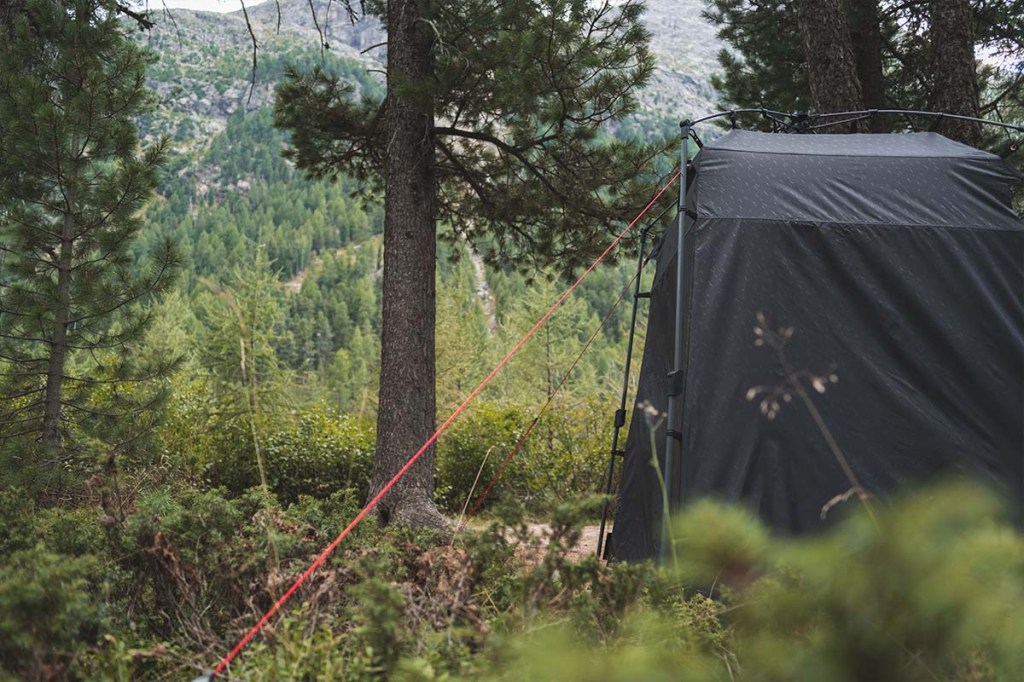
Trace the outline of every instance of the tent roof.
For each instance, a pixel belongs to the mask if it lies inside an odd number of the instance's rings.
[[[775,220],[870,226],[1021,230],[1021,225],[1011,206],[1012,187],[1021,179],[1017,172],[997,156],[952,141],[934,133],[818,135],[777,134],[735,130],[705,145],[695,162],[700,181],[696,195],[696,211],[702,217],[759,220]]]
[[[997,158],[989,153],[951,140],[935,133],[879,134],[829,134],[807,135],[767,133],[742,130],[734,130],[707,144],[708,148],[731,151],[820,156],[885,157],[914,158],[971,158],[989,160]]]

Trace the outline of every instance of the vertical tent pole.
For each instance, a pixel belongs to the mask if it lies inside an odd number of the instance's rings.
[[[621,431],[625,424],[626,404],[629,387],[629,379],[634,342],[639,300],[642,296],[640,292],[641,276],[644,267],[645,241],[648,231],[658,222],[656,221],[641,231],[634,288],[630,328],[627,345],[623,383],[619,409],[615,412],[613,437],[612,441],[605,495],[610,495],[612,489],[616,457],[625,455],[618,446]],[[603,505],[597,548],[597,558],[603,558],[607,515],[609,503],[607,498]]]
[[[663,475],[670,507],[669,512],[680,500],[673,499],[673,465],[677,449],[682,450],[681,418],[679,414],[678,397],[682,394],[684,383],[684,355],[683,340],[684,336],[685,266],[686,201],[687,169],[691,123],[688,119],[680,122],[681,134],[680,180],[677,227],[675,314],[673,356],[673,369],[669,372],[668,409],[665,452],[663,467]],[[668,527],[670,518],[662,518],[660,553],[663,562],[670,555]]]

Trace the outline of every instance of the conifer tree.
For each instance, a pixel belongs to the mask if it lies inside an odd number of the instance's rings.
[[[850,34],[850,41],[855,61],[857,75],[861,88],[864,107],[868,109],[886,109],[886,100],[883,53],[884,43],[883,29],[878,0],[847,0],[847,22]],[[890,121],[884,117],[874,117],[865,125],[873,132],[879,133],[889,131],[891,127]]]
[[[810,87],[816,110],[822,112],[855,111],[863,108],[863,99],[861,85],[857,73],[846,15],[842,0],[798,0],[797,13],[807,61]]]
[[[132,355],[149,321],[146,302],[170,284],[178,259],[167,242],[141,264],[130,250],[144,223],[139,213],[154,190],[165,145],[161,140],[141,150],[134,118],[145,110],[149,101],[144,72],[151,58],[128,36],[116,17],[117,6],[105,0],[29,0],[0,40],[0,359],[0,435],[33,434],[51,451],[60,447],[67,424],[96,417],[108,418],[119,409],[108,398],[120,392],[111,388],[155,376],[167,369],[167,357],[155,365],[141,366]],[[90,396],[105,385],[107,394],[100,409]]]
[[[932,0],[930,14],[936,85],[936,100],[940,111],[974,117],[979,117],[979,97],[975,61],[970,3],[966,0]],[[981,124],[969,121],[946,121],[942,132],[952,138],[974,146],[980,146],[983,139]]]
[[[1024,0],[958,0],[898,2],[894,0],[842,0],[843,9],[865,108],[901,108],[1011,118],[1024,87]],[[747,0],[706,0],[705,16],[718,27],[718,35],[730,45],[718,56],[724,73],[711,81],[731,106],[797,111],[814,109],[809,72],[818,53],[830,49],[826,42],[818,49],[805,50],[798,14],[800,6],[822,12],[826,3],[764,3]],[[902,126],[928,129],[931,121],[875,118],[869,123],[875,132]],[[947,122],[941,130],[953,137],[977,146],[981,141],[977,129]],[[990,55],[989,63],[974,60],[975,51]],[[832,24],[839,22],[832,0]],[[849,81],[849,70],[844,68],[841,80]]]
[[[807,111],[813,108],[802,36],[795,3],[753,3],[748,0],[705,0],[706,6],[703,16],[716,27],[718,36],[729,46],[719,52],[720,73],[712,75],[711,81],[725,104],[739,108],[767,108],[780,110]],[[756,121],[749,121],[747,125],[756,125]]]
[[[385,206],[381,368],[377,453],[371,490],[378,491],[433,432],[435,421],[435,271],[437,224],[445,225],[451,238],[467,240],[486,260],[514,262],[522,268],[553,262],[566,273],[600,250],[616,222],[634,214],[651,193],[649,163],[660,148],[626,143],[596,143],[599,126],[634,109],[634,91],[647,80],[653,69],[640,1],[526,0],[394,0],[367,4],[387,28],[387,89],[383,101],[353,101],[353,88],[323,71],[290,74],[290,80],[278,91],[277,124],[292,131],[292,157],[311,177],[350,174],[383,185]],[[443,524],[432,502],[434,452],[430,449],[377,509],[384,520],[436,526]]]

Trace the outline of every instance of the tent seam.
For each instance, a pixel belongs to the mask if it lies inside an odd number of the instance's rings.
[[[973,159],[990,163],[994,160],[1001,160],[999,156],[978,150],[980,154],[950,155],[915,155],[897,154],[829,153],[811,153],[799,151],[741,150],[722,147],[716,147],[710,142],[707,148],[713,152],[731,153],[747,155],[754,154],[827,158],[889,159],[904,161],[912,159],[956,160],[960,161]]]
[[[703,215],[699,213],[695,222],[709,220],[721,220],[796,224],[801,224],[813,227],[887,227],[897,229],[918,229],[927,230],[960,229],[974,232],[997,233],[1024,233],[1024,222],[1017,228],[1001,227],[985,228],[959,224],[919,224],[903,223],[855,222],[824,221],[802,218],[758,218],[739,216],[715,216]]]

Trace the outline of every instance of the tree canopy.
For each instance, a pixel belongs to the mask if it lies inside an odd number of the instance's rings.
[[[431,55],[431,77],[423,82],[396,84],[405,97],[433,108],[436,120],[431,129],[438,186],[436,219],[445,226],[448,238],[466,238],[491,261],[516,260],[531,268],[552,261],[567,271],[595,254],[612,222],[633,215],[649,197],[653,159],[666,147],[600,138],[601,127],[636,110],[635,92],[650,78],[654,64],[647,47],[649,36],[641,21],[643,4],[549,0],[541,3],[477,1],[438,4],[426,18],[435,34]],[[386,144],[384,98],[361,97],[360,89],[325,70],[291,71],[278,92],[276,122],[292,132],[290,157],[312,177],[349,175],[381,185]]]
[[[974,114],[965,98],[975,97],[980,116],[1019,121],[1024,93],[1024,3],[1019,0],[975,0],[971,2],[947,2],[871,0],[844,0],[841,4],[862,90],[864,108],[893,108]],[[763,3],[746,0],[707,0],[704,16],[719,28],[719,34],[730,46],[719,55],[723,73],[712,80],[729,106],[804,111],[814,109],[808,59],[797,15],[798,3]],[[931,121],[879,121],[872,122],[875,131],[908,125],[913,129],[928,128]],[[951,44],[962,35],[973,36],[973,52]],[[995,146],[1002,143],[988,131],[987,144]],[[975,74],[973,83],[963,77],[963,69]],[[955,13],[965,7],[970,20]]]

